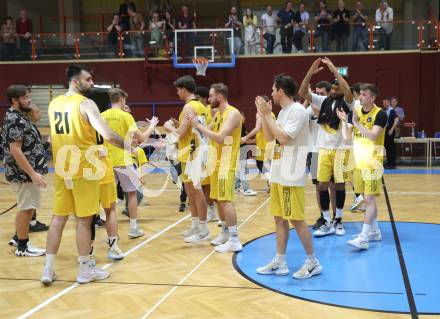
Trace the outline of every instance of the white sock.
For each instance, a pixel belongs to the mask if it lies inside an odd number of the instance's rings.
[[[275,258],[274,259],[275,262],[278,263],[285,263],[285,254],[276,254]]]
[[[44,268],[47,269],[53,270],[54,266],[55,256],[55,254],[46,254],[45,257],[45,263]]]
[[[132,218],[129,219],[130,229],[137,229],[137,219],[130,219]]]
[[[199,225],[199,229],[200,233],[205,234],[208,232],[209,232],[207,225],[207,221],[206,220],[204,221],[200,221]]]
[[[117,241],[118,241],[118,237],[116,236],[110,236],[109,238],[108,236],[108,240],[107,242],[109,246],[109,248],[117,247],[118,246]]]
[[[358,201],[363,200],[363,195],[361,194],[355,199]]]
[[[308,261],[313,263],[317,261],[315,254],[315,253],[310,254],[312,255],[306,255],[306,262]]]
[[[89,267],[90,255],[86,255],[88,256],[79,256],[79,263],[80,271],[83,270],[87,269]]]
[[[237,227],[235,224],[234,226],[230,226],[229,225],[228,230],[231,236],[231,240],[238,240],[238,234]]]
[[[378,222],[376,218],[373,221],[372,226],[371,224],[372,230],[373,233],[381,231],[380,230],[378,226]]]
[[[327,211],[323,211],[323,216],[327,224],[329,224],[331,220],[330,218],[330,214],[328,210]]]
[[[198,229],[199,227],[199,218],[197,217],[192,217],[192,224],[191,228],[194,229]]]
[[[362,231],[360,235],[361,238],[368,241],[368,235],[371,231],[372,230],[372,226],[368,224],[364,223],[363,226]]]
[[[343,209],[336,208],[336,218],[342,218],[343,214]]]

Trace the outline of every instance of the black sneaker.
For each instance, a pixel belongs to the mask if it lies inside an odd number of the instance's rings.
[[[97,216],[95,222],[95,226],[101,228],[105,227],[106,224],[104,220],[99,217],[101,216]]]
[[[38,232],[47,231],[49,228],[50,227],[43,223],[42,223],[37,220],[35,225],[30,225],[29,227],[29,231],[30,233],[34,232]]]
[[[18,238],[17,234],[13,234],[15,235],[12,237],[8,243],[9,246],[13,247],[17,247],[18,245]]]
[[[179,208],[179,212],[184,212],[186,208],[186,203],[185,202],[181,202]]]
[[[325,220],[322,216],[318,218],[316,222],[316,223],[311,227],[315,230],[319,229],[321,226],[325,224]]]
[[[127,209],[123,209],[122,212],[123,215],[129,217],[129,214]]]

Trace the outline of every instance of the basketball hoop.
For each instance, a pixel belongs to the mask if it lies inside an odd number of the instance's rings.
[[[196,74],[199,76],[206,76],[206,71],[208,67],[209,63],[209,60],[205,58],[201,57],[202,58],[193,58],[193,60],[192,61],[196,69]]]

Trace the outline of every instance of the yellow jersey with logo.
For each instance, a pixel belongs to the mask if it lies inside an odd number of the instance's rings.
[[[377,168],[375,164],[378,160],[381,164],[383,160],[384,150],[385,129],[383,129],[376,139],[373,141],[360,132],[358,128],[354,127],[353,134],[353,148],[356,165],[356,168]],[[359,120],[359,124],[372,131],[373,126],[378,125],[384,128],[386,125],[386,112],[375,105],[368,113],[364,113],[363,108],[358,108],[352,111],[357,113]],[[349,118],[349,122],[353,121]]]
[[[264,159],[266,148],[268,142],[265,138],[263,130],[263,128],[262,128],[256,133],[255,137],[256,149],[257,153],[256,160],[261,161],[265,160]],[[276,117],[274,113],[272,112],[271,114],[273,119],[276,119]]]
[[[178,160],[185,163],[191,160],[191,156],[199,144],[199,141],[195,137],[193,133],[191,127],[187,133],[179,138],[178,147]],[[208,109],[200,102],[196,100],[191,100],[186,104],[190,105],[193,110],[197,116],[204,116],[206,121],[208,117]],[[184,116],[182,111],[179,116],[179,122],[180,126],[183,122]]]
[[[216,168],[224,171],[229,170],[235,170],[240,150],[241,134],[242,120],[240,123],[232,132],[230,136],[225,137],[224,143],[220,144],[213,140],[211,141],[211,145],[215,148],[217,152],[216,163]],[[223,112],[219,111],[215,114],[213,121],[212,131],[216,133],[220,132],[230,112],[234,110],[239,111],[234,107],[229,105]]]
[[[65,172],[70,172],[64,176],[60,176],[57,172],[57,168],[55,171],[59,177],[66,177],[68,175],[68,179],[86,178],[89,176],[96,174],[96,168],[86,158],[86,154],[91,147],[95,147],[95,151],[87,155],[97,156],[96,139],[97,141],[97,132],[88,121],[83,118],[80,111],[80,104],[87,98],[79,94],[73,94],[71,95],[60,95],[51,101],[48,108],[52,150],[54,161],[54,167],[60,167]]]
[[[128,139],[127,143],[131,144],[131,133],[138,130],[137,126],[134,119],[132,115],[120,109],[116,108],[111,109],[107,110],[101,114],[103,118],[107,123],[110,128],[121,137],[124,139]],[[113,166],[114,167],[119,167],[132,165],[133,161],[130,153],[111,144],[105,141],[104,143],[108,151],[108,155]]]

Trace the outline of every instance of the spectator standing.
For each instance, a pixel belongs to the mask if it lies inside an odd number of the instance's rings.
[[[234,33],[233,36],[233,51],[235,55],[239,55],[241,51],[242,44],[241,37],[241,29],[243,25],[242,24],[238,15],[238,11],[236,6],[232,6],[230,12],[230,13],[225,23],[225,27],[228,28],[232,28]],[[230,51],[232,51],[231,48]]]
[[[381,1],[379,7],[376,11],[375,18],[376,22],[380,27],[380,50],[390,50],[391,46],[391,39],[393,31],[393,8],[389,7],[387,1]]]
[[[131,17],[131,30],[133,31],[131,34],[133,48],[133,52],[132,55],[135,56],[140,57],[144,56],[144,36],[142,32],[145,30],[145,25],[142,14],[136,14]]]
[[[307,27],[309,22],[310,17],[309,13],[305,10],[305,6],[304,2],[300,2],[299,5],[299,11],[295,13],[294,18],[295,25],[293,39],[293,43],[298,52],[302,53],[303,49],[302,40],[307,31]]]
[[[293,25],[294,13],[292,9],[293,5],[291,1],[287,1],[284,8],[279,11],[277,15],[278,16],[278,20],[280,24],[280,33],[282,48],[282,53],[291,53],[292,49],[293,33]]]
[[[352,50],[355,51],[367,50],[369,41],[368,40],[368,16],[364,10],[364,6],[363,1],[356,1],[356,8],[352,15],[353,29],[353,41]]]
[[[31,60],[31,40],[33,29],[33,24],[31,19],[27,17],[27,13],[25,10],[21,10],[20,15],[16,22],[16,30],[19,37],[19,47],[21,55],[21,60]]]
[[[181,29],[195,29],[196,27],[196,25],[193,16],[189,14],[189,11],[187,6],[182,6],[181,13],[182,11],[182,14],[179,19],[178,22],[178,28]]]
[[[329,43],[330,25],[332,21],[332,17],[331,13],[327,8],[327,4],[324,0],[319,3],[320,9],[315,13],[316,30],[314,36],[315,40],[316,38],[321,37],[322,44],[321,51],[329,51]]]
[[[247,8],[245,15],[243,19],[245,46],[245,55],[257,54],[257,47],[256,45],[259,39],[257,32],[257,28],[258,24],[257,16],[255,16],[250,8]]]
[[[391,105],[394,109],[399,119],[399,124],[397,128],[396,129],[395,137],[398,138],[402,137],[401,136],[401,131],[400,129],[401,123],[404,123],[405,115],[405,113],[403,107],[399,106],[398,98],[396,97],[392,97],[391,100]]]
[[[269,54],[273,54],[274,46],[276,38],[275,32],[276,28],[276,17],[273,13],[272,8],[271,6],[268,6],[266,11],[267,12],[262,15],[261,20],[261,24],[263,31],[263,36],[266,41],[266,53]]]
[[[119,13],[120,19],[120,25],[122,29],[122,31],[130,31],[131,26],[130,19],[131,16],[135,15],[136,9],[136,5],[132,2],[128,0],[125,1],[125,2],[120,5]]]
[[[164,30],[166,39],[168,43],[168,46],[172,47],[172,43],[174,43],[174,33],[176,24],[174,19],[171,14],[171,11],[166,11],[165,14],[165,23]]]
[[[16,37],[17,35],[15,27],[13,23],[13,18],[9,16],[5,18],[5,22],[2,26],[1,31],[1,35],[3,40],[4,50],[4,60],[9,61],[11,61],[15,60],[16,56]]]
[[[119,15],[115,13],[113,16],[111,24],[107,27],[108,37],[108,42],[111,49],[118,58],[119,54],[119,46],[118,39],[119,35],[118,35],[122,30],[122,29],[119,23],[120,21]]]
[[[154,46],[158,47],[162,47],[163,41],[162,42],[163,34],[163,33],[165,29],[165,21],[160,21],[158,13],[153,13],[152,18],[149,25],[149,30],[151,33],[151,43],[154,41]]]
[[[396,112],[391,105],[389,97],[383,100],[383,108],[387,113],[388,119],[386,129],[384,145],[386,152],[387,162],[384,168],[389,169],[396,169],[396,161],[395,140],[394,142],[395,136],[395,131],[398,126],[399,122],[399,118],[396,113]]]
[[[332,29],[335,37],[336,43],[336,51],[348,51],[348,39],[350,32],[350,27],[349,23],[350,19],[350,12],[345,8],[345,4],[343,0],[338,0],[338,8],[334,11],[332,16],[333,20]]]

